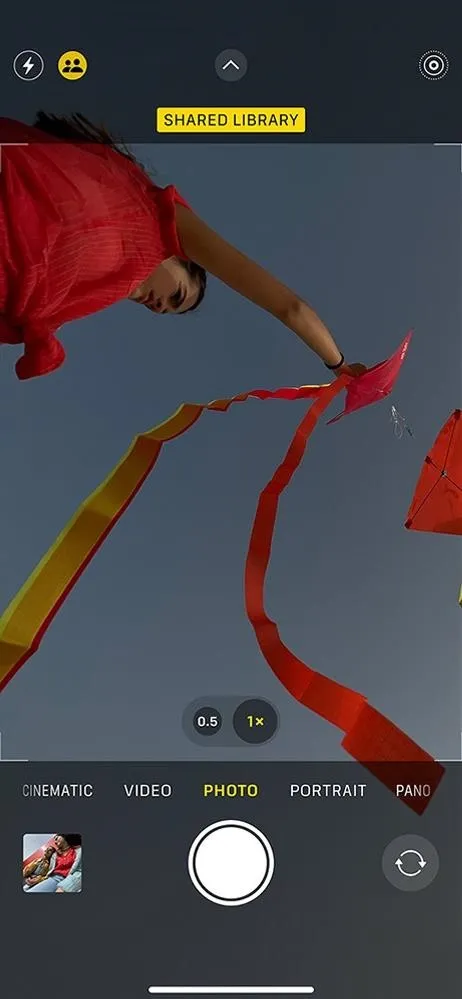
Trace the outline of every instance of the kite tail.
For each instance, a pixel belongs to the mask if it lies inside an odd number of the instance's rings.
[[[152,472],[164,444],[188,431],[206,411],[226,412],[232,404],[244,402],[248,399],[314,399],[313,403],[297,429],[285,458],[260,496],[246,563],[245,578],[245,596],[247,612],[261,650],[269,666],[288,692],[302,704],[344,732],[343,748],[396,794],[396,775],[401,783],[416,783],[415,777],[407,782],[405,777],[415,765],[425,765],[425,782],[430,784],[434,792],[444,772],[443,768],[392,723],[368,704],[364,696],[317,672],[297,658],[283,643],[276,624],[267,617],[264,605],[264,588],[280,497],[303,459],[308,440],[322,414],[338,394],[348,385],[346,413],[378,400],[384,394],[376,379],[390,381],[389,362],[384,362],[357,379],[340,378],[331,385],[291,387],[273,391],[257,390],[206,404],[184,404],[164,422],[135,438],[129,449],[105,480],[79,508],[0,618],[0,691],[4,688],[18,670],[37,650],[54,617],[86,568]],[[414,811],[421,813],[431,799],[405,799]],[[393,371],[404,355],[403,349],[391,359]],[[361,401],[360,383],[364,379]]]
[[[313,403],[297,429],[285,457],[260,496],[248,550],[245,573],[245,599],[247,614],[264,657],[276,677],[290,694],[306,707],[340,729],[345,734],[341,745],[351,757],[366,767],[379,781],[396,794],[397,784],[428,783],[434,794],[444,774],[444,768],[395,725],[371,706],[363,695],[315,671],[291,652],[281,639],[277,625],[266,614],[264,603],[264,588],[271,552],[280,498],[302,460],[310,437],[321,415],[343,388],[342,384],[334,383]],[[406,798],[405,803],[418,814],[423,814],[431,798]]]

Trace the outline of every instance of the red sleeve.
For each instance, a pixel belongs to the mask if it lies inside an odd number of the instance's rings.
[[[156,197],[157,207],[162,230],[165,234],[166,242],[169,247],[169,256],[177,256],[186,260],[187,256],[182,248],[176,223],[175,210],[175,205],[179,204],[191,211],[191,207],[172,184],[165,188],[154,188],[153,190],[157,192]]]
[[[172,190],[173,206],[178,204],[192,211],[191,207],[173,185],[171,189]],[[175,238],[177,245],[177,251],[175,255],[184,260],[188,259],[186,254],[183,249],[180,239],[176,224],[176,217],[175,219],[174,225],[175,227]]]
[[[191,206],[189,204],[181,195],[175,187],[173,187],[173,198],[175,203],[183,206],[190,210],[191,210]]]

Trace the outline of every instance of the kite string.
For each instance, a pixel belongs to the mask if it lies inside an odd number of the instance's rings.
[[[390,419],[393,424],[393,431],[396,438],[401,439],[406,431],[410,437],[414,437],[413,433],[405,418],[399,412],[395,405],[391,404],[391,411]]]

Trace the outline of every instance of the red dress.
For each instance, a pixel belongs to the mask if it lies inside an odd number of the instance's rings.
[[[68,875],[73,865],[76,858],[76,849],[70,848],[63,854],[56,854],[56,858],[55,865],[51,873],[51,876],[60,876],[64,878]]]
[[[66,353],[54,333],[65,323],[89,315],[125,298],[164,260],[174,255],[184,257],[177,234],[175,220],[175,203],[186,204],[173,186],[162,189],[153,184],[139,167],[109,147],[91,143],[64,143],[21,123],[0,117],[0,343],[24,343],[24,353],[16,365],[17,377],[24,379],[51,372],[63,363]]]

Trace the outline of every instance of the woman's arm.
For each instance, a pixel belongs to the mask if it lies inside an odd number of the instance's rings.
[[[44,858],[39,858],[27,865],[23,870],[23,877],[26,883],[31,887],[43,881],[48,877],[50,864],[44,862]],[[38,876],[37,872],[40,868],[40,874]]]
[[[291,330],[328,365],[335,366],[342,360],[342,354],[326,326],[312,309],[293,292],[272,276],[268,272],[225,241],[192,212],[178,203],[176,209],[177,230],[185,255],[231,288],[275,317]]]
[[[26,878],[31,877],[37,869],[38,866],[42,859],[43,858],[38,858],[26,865],[23,869],[23,877]]]

